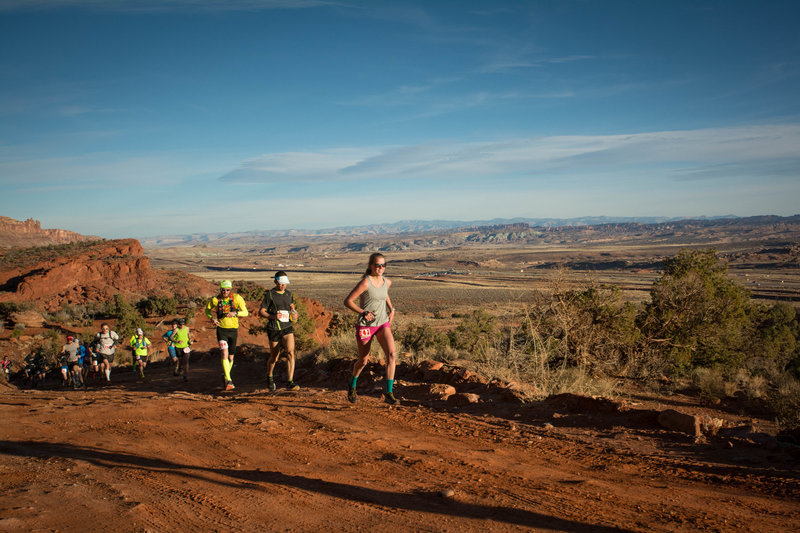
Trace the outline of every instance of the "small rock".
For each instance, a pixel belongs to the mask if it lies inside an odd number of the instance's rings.
[[[408,398],[432,401],[439,400],[446,400],[457,392],[455,388],[450,385],[438,383],[424,383],[420,384],[403,386],[402,392],[403,396]]]
[[[443,367],[443,363],[431,360],[424,360],[417,365],[417,367],[423,374],[428,371],[438,371]]]
[[[41,314],[32,310],[27,311],[23,311],[12,313],[9,318],[14,325],[21,325],[30,328],[39,328],[43,327],[45,320]]]
[[[447,398],[447,402],[452,405],[461,406],[478,403],[480,399],[479,395],[472,393],[456,393]]]
[[[458,368],[452,375],[451,381],[462,381],[467,380],[474,375],[465,368]]]
[[[683,413],[672,409],[669,409],[661,412],[658,416],[658,423],[663,427],[670,430],[687,434],[693,437],[698,437],[702,435],[700,418],[696,416]]]
[[[454,490],[452,489],[444,489],[439,492],[440,496],[444,498],[452,498],[455,494]]]

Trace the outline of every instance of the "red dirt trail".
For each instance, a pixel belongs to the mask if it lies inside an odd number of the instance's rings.
[[[758,531],[768,533],[800,530],[800,458],[797,448],[783,445],[769,449],[717,443],[697,444],[687,437],[614,414],[554,413],[552,408],[501,403],[456,408],[408,399],[394,408],[382,403],[376,393],[361,393],[357,405],[348,404],[338,378],[306,385],[299,392],[266,391],[262,362],[237,360],[233,373],[238,388],[232,394],[220,391],[220,364],[208,354],[193,363],[190,382],[184,383],[164,365],[151,365],[147,382],[138,380],[130,370],[115,369],[109,386],[90,385],[88,390],[24,390],[3,387],[0,393],[0,531],[370,531],[383,530],[422,531]]]

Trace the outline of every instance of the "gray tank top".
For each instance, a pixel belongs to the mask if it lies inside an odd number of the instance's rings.
[[[375,315],[374,321],[368,322],[362,317],[358,318],[358,326],[368,326],[375,327],[383,325],[389,320],[387,311],[386,300],[388,293],[388,280],[383,278],[384,284],[379,287],[374,286],[369,276],[367,276],[368,286],[367,290],[360,295],[360,302],[361,306],[364,311],[372,311]]]
[[[79,346],[78,342],[73,341],[73,343],[67,344],[65,346],[65,350],[67,354],[67,362],[78,362],[79,358],[78,354]]]

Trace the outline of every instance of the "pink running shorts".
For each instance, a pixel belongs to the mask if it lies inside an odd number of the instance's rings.
[[[357,340],[363,344],[367,344],[378,331],[383,328],[390,328],[390,322],[386,322],[379,326],[356,326],[356,336]]]

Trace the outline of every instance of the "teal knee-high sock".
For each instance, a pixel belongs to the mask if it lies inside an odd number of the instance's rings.
[[[392,379],[387,379],[386,384],[386,390],[387,394],[391,394],[393,391],[393,386],[394,380]]]
[[[352,389],[356,388],[356,384],[357,382],[358,376],[352,376],[350,383],[350,388]]]

